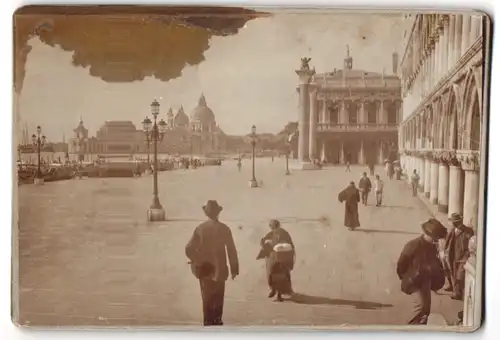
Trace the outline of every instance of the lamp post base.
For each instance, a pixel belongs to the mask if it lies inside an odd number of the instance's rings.
[[[148,221],[153,221],[151,222],[158,221],[165,221],[166,217],[166,214],[164,209],[162,208],[164,207],[154,207],[156,208],[150,207],[152,208],[149,208],[147,213],[148,219]]]
[[[287,176],[292,174],[291,173],[289,169],[288,168],[285,172],[286,177]]]
[[[34,178],[34,184],[37,185],[44,185],[44,179],[42,178]]]
[[[249,187],[252,188],[257,188],[259,186],[258,183],[256,179],[253,179],[249,181]]]

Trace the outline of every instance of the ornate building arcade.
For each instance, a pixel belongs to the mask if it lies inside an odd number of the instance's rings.
[[[483,210],[480,203],[484,195],[480,192],[481,178],[484,180],[485,163],[481,164],[484,143],[483,132],[485,93],[483,85],[485,39],[483,33],[488,27],[486,23],[487,18],[481,14],[470,14],[434,15],[430,14],[407,16],[408,29],[405,33],[405,48],[401,66],[403,90],[403,107],[404,119],[399,128],[399,142],[402,165],[409,175],[415,168],[420,176],[420,190],[440,212],[446,214],[459,213],[463,214],[465,224],[473,228],[480,238],[482,234],[481,222],[478,218]],[[474,317],[479,316],[472,309],[475,292],[474,288],[475,274],[475,249],[473,246],[467,271],[469,275],[464,310],[464,325],[472,325]]]

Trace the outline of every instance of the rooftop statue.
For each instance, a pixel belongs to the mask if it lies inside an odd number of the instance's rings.
[[[301,58],[301,70],[309,71],[310,70],[309,63],[311,60],[311,58],[310,58],[305,57]]]

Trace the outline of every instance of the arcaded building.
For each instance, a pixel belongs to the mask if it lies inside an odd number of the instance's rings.
[[[357,69],[348,47],[343,67],[332,71],[317,74],[314,69],[310,69],[307,59],[296,72],[299,76],[299,114],[298,159],[305,167],[315,159],[336,164],[348,161],[352,164],[382,164],[385,159],[396,160],[398,147],[397,129],[401,115],[401,81],[397,74],[398,55],[393,52],[392,59],[393,67],[392,72],[386,73],[383,69],[380,73]]]
[[[481,222],[478,218],[482,209],[479,203],[484,197],[484,192],[480,191],[481,170],[480,165],[484,157],[481,150],[484,145],[482,137],[483,133],[485,88],[483,84],[485,52],[485,38],[483,34],[488,27],[484,15],[470,14],[432,14],[410,15],[406,16],[407,28],[404,38],[405,44],[401,67],[403,94],[403,120],[399,128],[399,142],[402,165],[409,174],[415,169],[420,176],[420,190],[429,201],[443,214],[462,213],[464,218],[464,224],[473,228],[480,238],[482,234]],[[475,262],[475,248],[472,244],[470,262],[466,267],[469,279],[466,288],[464,311],[464,325],[471,325],[477,315],[472,308],[474,297],[478,291],[473,288],[476,275]]]

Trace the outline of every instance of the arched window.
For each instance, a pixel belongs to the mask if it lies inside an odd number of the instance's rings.
[[[472,117],[470,133],[470,149],[473,150],[479,150],[480,148],[480,143],[481,139],[480,132],[481,120],[479,107],[479,103],[477,93],[473,96],[475,97],[473,106],[472,110]]]
[[[388,107],[386,111],[387,113],[387,123],[390,124],[397,124],[397,112],[396,107],[392,102]]]
[[[365,105],[365,109],[367,112],[368,124],[376,124],[377,122],[377,106],[375,102],[370,102],[366,104]]]
[[[339,122],[339,110],[337,105],[332,105],[332,106],[328,108],[328,110],[329,120],[331,124],[338,124]]]
[[[348,119],[349,124],[357,124],[358,122],[358,118],[357,105],[358,104],[350,102],[347,107],[348,113]]]

